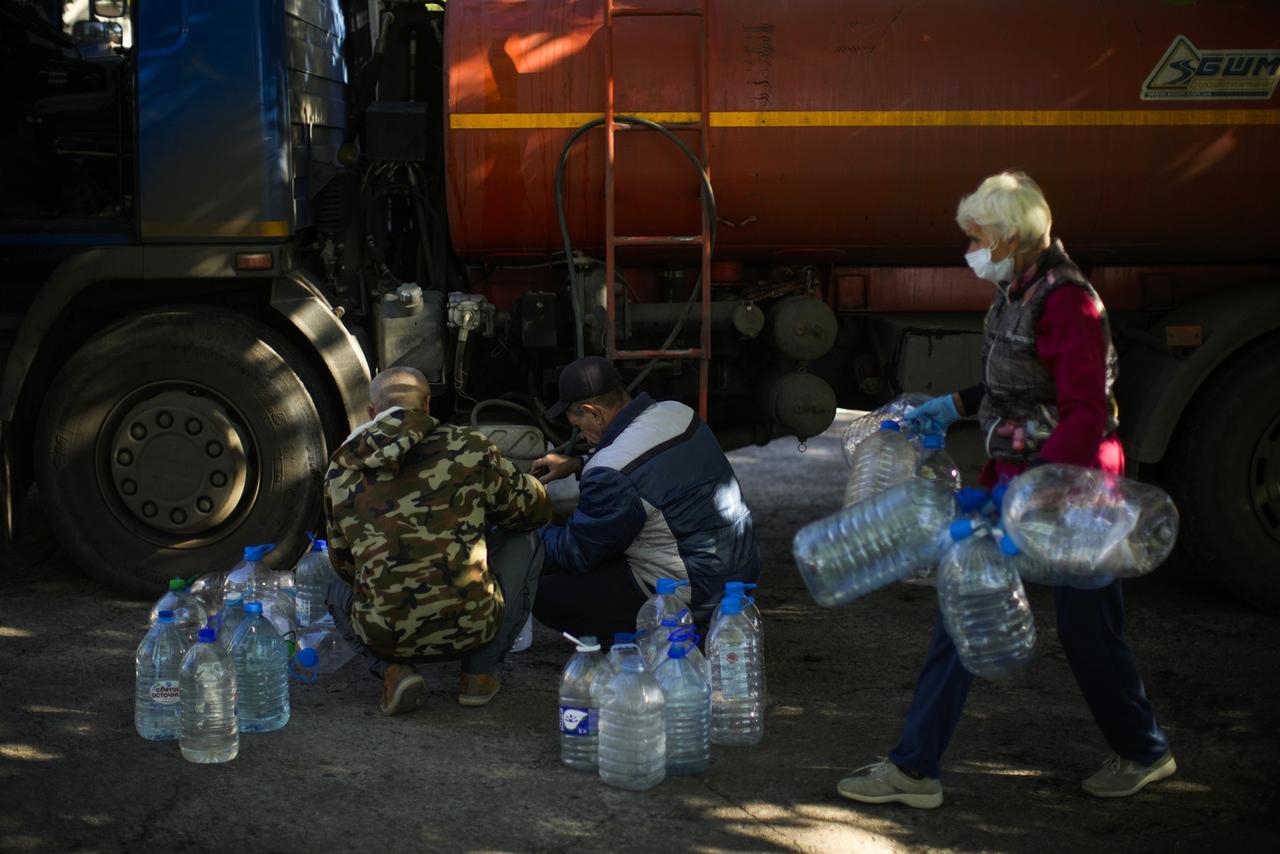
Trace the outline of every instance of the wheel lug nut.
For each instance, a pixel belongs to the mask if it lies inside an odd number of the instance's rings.
[[[187,420],[185,427],[187,431],[190,435],[197,435],[203,428],[202,422],[196,418],[191,418]]]
[[[121,490],[125,495],[130,496],[135,495],[137,491],[137,486],[136,482],[130,479],[125,479],[120,486]]]
[[[218,487],[226,486],[227,478],[226,474],[220,471],[214,471],[210,476],[210,481],[213,486]]]
[[[158,514],[158,507],[153,502],[147,501],[142,506],[142,513],[147,518],[152,518]]]
[[[131,464],[133,460],[133,456],[129,450],[125,449],[121,449],[116,456],[116,460],[119,465],[124,466],[132,465]]]
[[[156,422],[159,427],[163,429],[167,429],[171,427],[174,420],[172,414],[166,411],[162,411],[157,414]]]
[[[187,515],[185,511],[181,509],[174,509],[170,515],[171,521],[175,524],[181,525],[187,521]]]
[[[205,496],[202,496],[197,499],[196,506],[199,511],[203,513],[209,513],[213,508],[213,503],[211,499]]]
[[[135,423],[130,428],[130,436],[135,440],[140,441],[146,438],[147,432],[145,426],[140,423]]]
[[[207,454],[211,457],[217,457],[221,455],[223,451],[221,443],[214,441],[210,441],[206,447]]]

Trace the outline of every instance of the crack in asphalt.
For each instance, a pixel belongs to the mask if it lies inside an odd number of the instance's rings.
[[[718,789],[704,776],[700,778],[706,789],[727,803],[743,812],[754,821],[786,840],[797,850],[809,850],[795,838],[784,832],[767,820],[755,814],[743,804],[737,801],[724,792]]]

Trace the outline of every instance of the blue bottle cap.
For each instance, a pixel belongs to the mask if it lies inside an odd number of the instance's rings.
[[[199,630],[197,634],[197,643],[214,643],[216,640],[216,632],[211,628],[206,627]]]
[[[243,553],[243,558],[247,561],[262,561],[266,555],[276,547],[274,543],[251,546],[245,546]]]
[[[901,428],[897,421],[886,420],[880,422],[880,430],[890,430],[900,432]]]
[[[615,633],[613,643],[614,646],[634,643],[637,633],[621,632],[619,633]]]
[[[304,668],[313,668],[318,664],[319,658],[315,650],[311,648],[303,648],[296,653],[295,660],[298,665]]]
[[[672,659],[681,659],[687,657],[691,648],[683,643],[673,643],[668,651],[668,657]]]
[[[661,627],[672,628],[679,627],[681,623],[679,617],[665,617],[661,622]]]
[[[989,501],[987,490],[977,487],[965,487],[955,492],[955,499],[960,512],[965,515],[978,512]]]
[[[313,552],[328,552],[328,547],[327,540],[323,539],[315,539],[312,543],[310,551]]]
[[[728,596],[722,601],[721,612],[722,616],[728,616],[742,613],[746,603],[744,597],[738,596]]]
[[[248,615],[262,614],[262,603],[258,601],[249,601],[244,604],[244,610],[247,616]]]
[[[725,583],[725,594],[743,594],[746,590],[758,588],[758,584],[739,581],[730,581]]]
[[[659,578],[656,583],[656,594],[669,595],[673,594],[678,587],[689,586],[688,580],[678,580],[670,578]]]
[[[157,617],[156,622],[161,623],[173,623],[175,620],[174,611],[167,609],[157,611]]]
[[[945,445],[944,437],[938,434],[927,434],[922,441],[922,447],[926,449],[942,449]]]
[[[974,530],[972,522],[968,519],[958,519],[951,523],[949,530],[950,537],[956,541],[962,540],[972,535]]]
[[[1008,490],[1008,483],[999,483],[991,492],[991,500],[996,504],[997,508],[1002,506],[1004,497]]]
[[[1000,538],[999,546],[1002,553],[1007,556],[1014,557],[1021,554],[1021,550],[1008,534]]]

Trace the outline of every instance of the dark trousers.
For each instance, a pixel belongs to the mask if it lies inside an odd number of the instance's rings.
[[[1121,585],[1118,581],[1099,589],[1079,589],[1062,586],[1053,587],[1058,633],[1069,664],[1095,720],[1111,750],[1122,757],[1147,766],[1157,760],[1168,750],[1167,738],[1156,722],[1131,650],[1123,638],[1124,607]],[[899,743],[888,756],[897,766],[935,779],[940,776],[940,761],[958,723],[974,676],[964,668],[939,614]]]
[[[543,625],[579,638],[588,635],[594,636],[607,648],[616,632],[635,632],[637,613],[649,596],[636,582],[624,559],[619,558],[608,562],[587,574],[552,573],[541,577],[533,607],[534,617]]]
[[[504,615],[495,636],[487,643],[461,655],[462,672],[472,674],[488,674],[495,671],[529,617],[538,587],[544,553],[540,538],[534,533],[515,533],[495,528],[486,535],[490,571],[502,591],[505,604]],[[357,655],[363,659],[373,674],[382,678],[391,663],[424,663],[443,660],[442,658],[396,659],[383,656],[368,648],[356,632],[351,622],[353,590],[340,579],[329,586],[326,599],[336,627]]]

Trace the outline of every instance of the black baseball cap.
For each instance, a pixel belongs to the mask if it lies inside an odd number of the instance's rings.
[[[562,370],[558,379],[559,400],[546,411],[547,417],[560,418],[568,406],[597,396],[623,386],[622,379],[611,362],[599,356],[586,356],[571,363]]]

